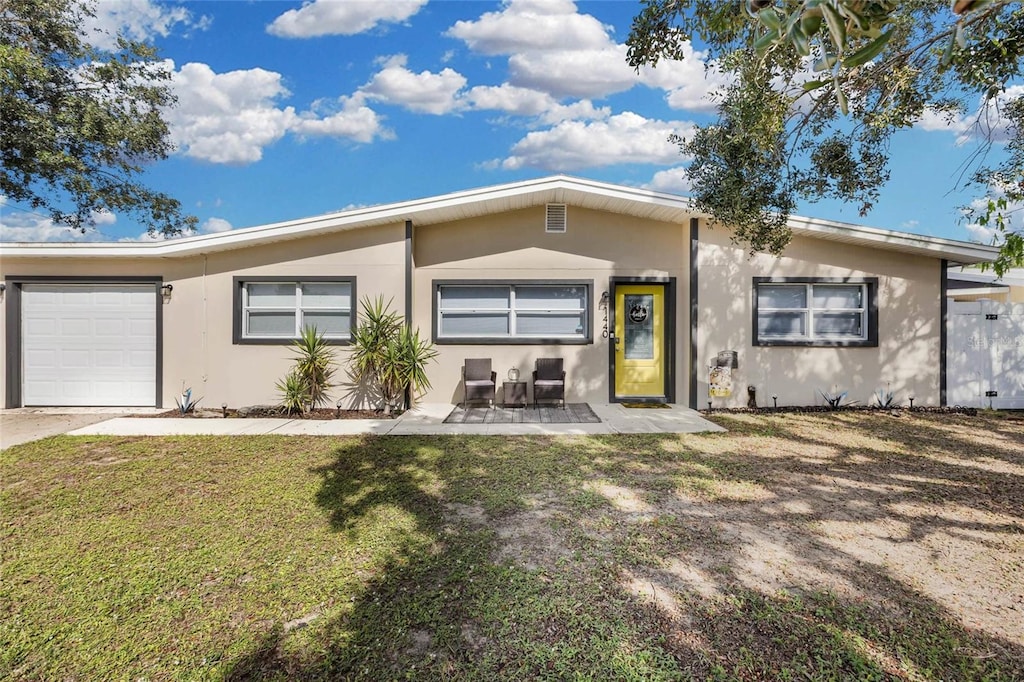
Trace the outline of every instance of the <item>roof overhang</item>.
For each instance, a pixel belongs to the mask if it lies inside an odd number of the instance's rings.
[[[420,227],[557,203],[683,225],[692,217],[707,217],[694,210],[691,199],[672,194],[559,175],[549,177],[463,191],[421,199],[360,208],[308,218],[234,230],[229,232],[152,242],[94,243],[8,243],[3,245],[4,258],[180,258],[370,227],[410,222]],[[793,216],[789,223],[795,234],[944,259],[960,264],[992,261],[998,252],[994,247]]]

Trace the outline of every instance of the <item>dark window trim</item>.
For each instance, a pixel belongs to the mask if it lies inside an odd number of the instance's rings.
[[[349,282],[351,286],[351,325],[350,329],[354,331],[357,321],[357,286],[356,277],[352,276],[272,276],[246,275],[248,276],[233,276],[232,333],[232,344],[237,345],[290,345],[295,341],[295,337],[263,338],[251,338],[243,337],[242,330],[242,304],[243,300],[242,291],[246,283],[279,282],[311,283],[316,282]],[[329,345],[342,346],[351,345],[351,331],[349,339],[324,339]]]
[[[666,403],[675,403],[676,349],[676,299],[677,277],[646,277],[612,276],[609,280],[609,327],[614,333],[615,327],[615,315],[616,287],[620,285],[641,284],[662,284],[665,291],[665,311],[666,321],[665,330],[666,366],[664,392],[664,396],[632,396],[618,397],[615,392],[615,354],[614,339],[609,337],[609,402]]]
[[[153,284],[156,309],[156,340],[155,393],[153,407],[163,408],[163,308],[164,302],[161,290],[164,280],[159,276],[49,276],[43,275],[29,276],[7,275],[5,279],[6,289],[3,294],[6,310],[5,340],[6,346],[6,377],[5,404],[7,408],[22,407],[22,331],[21,296],[23,284]]]
[[[813,347],[878,347],[878,277],[754,277],[752,289],[752,346]],[[867,293],[867,317],[868,333],[867,338],[854,340],[830,339],[799,340],[779,339],[758,339],[758,285],[763,284],[788,284],[841,284],[866,285]]]
[[[431,335],[433,343],[437,345],[588,345],[593,343],[593,319],[594,313],[593,300],[594,280],[565,279],[446,279],[432,281],[432,296],[431,307],[432,315]],[[438,333],[439,324],[438,295],[440,287],[453,285],[474,286],[542,286],[546,285],[559,286],[586,286],[586,301],[585,330],[584,337],[579,339],[530,337],[441,337]]]

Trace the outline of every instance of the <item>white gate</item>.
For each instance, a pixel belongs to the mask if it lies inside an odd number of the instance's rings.
[[[998,303],[986,300],[965,302],[949,301],[949,320],[947,354],[947,404],[954,405],[1001,409],[1024,409],[1024,304]]]

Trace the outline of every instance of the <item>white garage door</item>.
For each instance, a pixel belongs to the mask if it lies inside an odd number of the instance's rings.
[[[156,287],[152,284],[77,285],[73,284],[24,284],[22,288],[22,367],[23,385],[22,404],[28,406],[149,406],[156,405]]]

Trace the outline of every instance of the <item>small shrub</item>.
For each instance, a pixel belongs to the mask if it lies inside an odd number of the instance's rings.
[[[856,401],[847,401],[848,391],[839,392],[836,388],[831,392],[818,390],[830,410],[837,410],[845,406],[850,406],[856,404]]]
[[[352,338],[352,362],[353,374],[357,380],[369,382],[380,398],[386,413],[403,402],[403,394],[408,386],[414,396],[417,392],[431,388],[426,372],[426,364],[436,357],[437,353],[430,341],[420,337],[419,331],[410,329],[399,314],[391,310],[391,301],[385,302],[381,295],[374,299],[364,298],[361,303],[361,316]]]
[[[896,392],[890,391],[887,385],[887,389],[878,389],[874,395],[877,409],[892,409],[900,405],[896,402]]]
[[[202,397],[192,400],[192,387],[185,388],[183,381],[180,397],[176,396],[175,399],[180,414],[186,415],[194,412],[198,404],[202,399]]]
[[[307,405],[310,401],[307,383],[294,369],[286,375],[283,379],[277,382],[276,386],[281,397],[281,407],[288,414],[303,414]]]
[[[294,341],[292,349],[296,356],[295,363],[288,375],[275,384],[281,396],[281,406],[289,414],[302,414],[306,411],[329,403],[328,391],[332,386],[331,381],[336,370],[333,351],[322,333],[317,332],[316,327],[305,327],[299,338]]]

